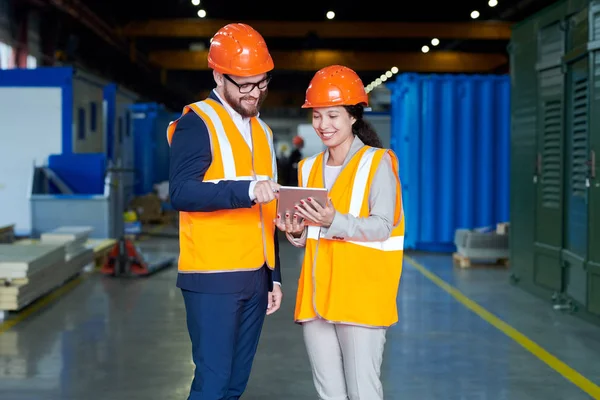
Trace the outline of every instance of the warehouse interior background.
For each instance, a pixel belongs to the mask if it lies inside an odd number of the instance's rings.
[[[364,115],[399,158],[406,223],[405,259],[398,300],[400,321],[388,334],[382,377],[387,399],[600,399],[600,185],[596,153],[600,148],[600,0],[466,0],[458,2],[358,3],[337,0],[309,1],[287,5],[277,1],[149,0],[142,2],[106,0],[0,0],[0,225],[0,399],[186,399],[193,368],[182,300],[175,286],[178,251],[178,214],[168,199],[169,157],[166,129],[186,105],[206,98],[215,84],[206,60],[212,34],[229,22],[247,22],[263,35],[276,64],[260,116],[273,129],[282,185],[286,183],[287,160],[299,135],[303,140],[302,156],[307,157],[325,150],[302,106],[307,86],[316,70],[335,63],[357,71],[368,91],[371,111]],[[300,331],[291,320],[302,253],[282,240],[285,303],[276,315],[267,319],[245,399],[316,399]],[[134,262],[122,262],[123,250]]]

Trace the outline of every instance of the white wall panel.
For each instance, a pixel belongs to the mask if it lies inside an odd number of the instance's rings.
[[[309,157],[325,150],[326,148],[322,141],[318,135],[313,128],[312,124],[299,124],[297,128],[297,133],[304,141],[304,146],[302,150],[302,157]]]
[[[28,234],[31,228],[29,202],[28,198],[33,171],[33,166],[47,164],[48,155],[60,153],[62,144],[62,92],[60,88],[22,88],[0,87],[0,226],[16,223],[16,231],[20,234]]]
[[[369,122],[377,133],[381,140],[384,148],[390,148],[391,134],[391,118],[389,114],[374,114],[364,113],[363,119]]]

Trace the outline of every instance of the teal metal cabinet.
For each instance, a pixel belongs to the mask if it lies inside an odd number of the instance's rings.
[[[536,224],[534,250],[534,282],[538,285],[550,290],[558,292],[562,290],[562,272],[560,258],[562,245],[563,217],[563,201],[562,197],[563,187],[563,157],[564,147],[563,143],[564,129],[564,76],[562,66],[562,58],[565,48],[564,30],[561,21],[564,15],[562,8],[555,8],[545,14],[540,21],[540,28],[538,32],[538,61],[536,67],[538,78],[538,101],[537,146],[536,175],[534,181],[536,185]]]
[[[590,124],[589,131],[589,163],[586,171],[589,182],[588,195],[589,202],[588,215],[588,250],[587,269],[588,275],[587,290],[587,309],[592,315],[600,316],[600,179],[598,175],[600,164],[598,157],[600,150],[600,0],[590,4],[590,27],[589,31],[590,41],[588,45],[589,53],[589,67],[592,71],[589,75],[591,80],[589,87],[590,110],[589,117]]]
[[[511,280],[530,292],[552,300],[558,308],[576,312],[585,318],[600,325],[600,180],[597,173],[600,163],[596,155],[600,149],[600,0],[563,0],[556,3],[514,27],[510,48],[513,101],[511,115]],[[531,165],[533,169],[533,179],[527,180],[527,168]]]
[[[537,41],[534,24],[523,24],[514,30],[511,43],[509,47],[511,78],[511,116],[510,209],[511,233],[509,237],[510,244],[511,274],[512,280],[528,287],[533,285],[533,271],[534,259],[533,245],[535,238],[535,220],[534,216],[536,196],[535,188],[532,183],[535,174],[536,144],[537,106],[537,73],[534,68],[537,61]]]
[[[585,7],[566,19],[568,48],[563,60],[566,73],[566,87],[565,150],[564,199],[565,203],[564,216],[564,240],[562,254],[562,263],[565,270],[565,291],[569,297],[582,305],[587,305],[587,276],[586,265],[588,250],[588,191],[590,183],[588,175],[589,133],[589,60],[587,48],[589,7]]]

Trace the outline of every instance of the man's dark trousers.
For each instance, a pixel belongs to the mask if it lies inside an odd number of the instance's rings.
[[[191,390],[188,400],[230,400],[239,399],[246,387],[250,374],[254,357],[267,310],[270,275],[264,268],[248,273],[241,290],[231,293],[189,291],[182,289],[187,315],[187,324],[192,346],[193,358],[196,368]]]

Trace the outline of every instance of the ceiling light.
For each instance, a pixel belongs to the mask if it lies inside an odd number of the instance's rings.
[[[201,5],[200,4],[200,0],[191,0],[191,3],[195,6]]]
[[[377,85],[380,85],[382,82],[383,81],[379,78],[377,78],[375,82],[376,82]]]
[[[431,44],[434,46],[435,46],[439,45],[440,41],[438,40],[440,39],[434,38],[431,40]]]
[[[430,50],[428,46],[424,45],[421,49],[423,53],[426,53],[430,51],[428,50]]]
[[[206,15],[206,11],[203,9],[198,10],[198,13],[197,13],[200,18],[204,18]]]
[[[394,74],[398,73],[399,69],[398,71],[398,68],[395,66],[391,68],[391,72]]]
[[[471,12],[471,18],[473,19],[477,19],[480,15],[480,13],[476,10],[475,10]]]
[[[326,15],[327,18],[329,19],[333,19],[335,17],[335,13],[332,11],[328,11]]]
[[[489,0],[488,4],[490,7],[494,7],[498,5],[498,1],[496,0]]]
[[[384,74],[389,78],[391,78],[393,74],[391,71],[388,71]]]

